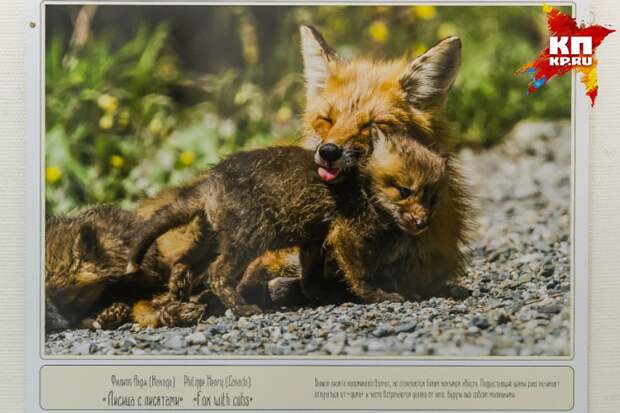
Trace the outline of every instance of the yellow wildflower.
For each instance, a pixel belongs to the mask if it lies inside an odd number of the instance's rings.
[[[112,155],[109,160],[112,167],[119,169],[123,167],[124,165],[124,159],[122,156],[116,155]]]
[[[127,127],[129,125],[130,117],[130,113],[128,109],[123,109],[120,113],[118,117],[118,121],[119,125],[123,128]]]
[[[55,166],[51,166],[46,168],[46,172],[45,175],[46,181],[50,183],[54,183],[58,181],[61,178],[62,174],[61,169]]]
[[[104,130],[107,130],[112,128],[114,124],[114,118],[112,115],[106,114],[99,119],[99,127]]]
[[[287,106],[283,106],[279,108],[279,109],[276,113],[276,122],[281,123],[285,123],[290,120],[293,114],[291,108]]]
[[[379,43],[385,43],[389,35],[389,30],[386,24],[382,21],[375,21],[368,27],[368,32],[371,38],[375,41]]]
[[[159,135],[162,131],[164,126],[162,121],[160,117],[156,115],[151,121],[148,126],[148,128],[149,132],[153,135]]]
[[[98,97],[97,102],[98,106],[104,111],[108,114],[112,114],[115,113],[118,107],[119,103],[117,98],[111,95],[107,94],[103,94]]]
[[[195,155],[194,152],[186,150],[180,153],[179,158],[180,163],[185,166],[189,166],[192,165],[195,159]]]
[[[429,20],[433,19],[436,15],[437,12],[435,6],[415,6],[414,11],[416,17],[422,20]]]

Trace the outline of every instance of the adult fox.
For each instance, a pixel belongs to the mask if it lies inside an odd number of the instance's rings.
[[[447,95],[454,82],[460,65],[461,41],[456,36],[444,39],[425,53],[411,61],[404,58],[386,61],[376,60],[362,57],[349,61],[342,59],[315,28],[301,25],[300,31],[306,89],[306,108],[303,118],[304,137],[301,145],[315,151],[315,162],[321,179],[330,182],[338,182],[342,172],[363,162],[374,147],[369,131],[372,125],[380,128],[387,137],[405,135],[447,158],[448,185],[441,195],[441,200],[431,227],[427,216],[412,216],[412,224],[419,228],[420,234],[395,233],[393,243],[376,246],[376,268],[385,268],[377,279],[388,283],[377,287],[396,292],[408,299],[448,293],[449,281],[463,274],[466,255],[464,249],[468,240],[472,211],[466,186],[455,162],[450,156],[450,138],[441,116]],[[293,296],[299,297],[298,279],[291,276],[296,270],[294,249],[269,252],[251,264],[248,270],[255,284],[246,287],[245,295],[251,292],[259,303],[268,305],[271,300],[285,305]],[[306,289],[316,292],[317,286],[305,279]]]

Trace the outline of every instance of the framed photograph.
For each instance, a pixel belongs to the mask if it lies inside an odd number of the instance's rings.
[[[389,2],[30,1],[28,38],[27,273],[27,411],[191,411],[195,410],[310,411],[587,411],[588,111],[598,92],[595,74],[558,76],[542,70],[541,61],[553,66],[555,49],[566,47],[555,25],[583,23],[588,17],[585,1],[455,1]],[[584,70],[595,69],[592,50],[581,44],[576,64]]]

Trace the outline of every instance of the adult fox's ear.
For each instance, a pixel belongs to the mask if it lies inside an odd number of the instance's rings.
[[[461,40],[457,37],[449,37],[440,42],[425,53],[413,60],[402,73],[399,81],[402,88],[406,93],[410,104],[416,109],[425,110],[441,107],[454,81],[460,66],[461,54]]]
[[[329,63],[341,60],[334,50],[327,44],[323,37],[314,27],[310,26],[300,25],[301,42],[304,70],[304,74],[308,98],[314,97],[322,90],[329,75]]]

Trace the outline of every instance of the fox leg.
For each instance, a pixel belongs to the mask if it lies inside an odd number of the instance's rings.
[[[321,245],[308,245],[300,248],[299,257],[302,272],[301,283],[302,290],[307,297],[313,301],[318,302],[324,297],[326,289],[326,284],[323,272],[324,266],[324,257]]]
[[[259,257],[248,265],[240,282],[236,287],[237,293],[241,295],[248,303],[252,303],[258,305],[263,308],[269,307],[272,304],[269,296],[268,283],[271,278],[271,274],[263,262],[263,257]]]
[[[210,228],[204,217],[197,217],[192,223],[191,227],[192,231],[192,241],[190,246],[176,262],[173,266],[170,275],[168,286],[169,294],[173,300],[183,301],[188,301],[193,292],[192,290],[202,282],[205,275],[204,271],[198,274],[191,269],[198,268],[205,268],[207,264],[212,258],[209,253],[217,248],[217,238],[215,233]]]
[[[215,295],[220,299],[225,306],[234,312],[239,315],[248,315],[262,312],[261,309],[256,305],[247,304],[243,297],[236,289],[236,280],[240,279],[243,272],[249,264],[248,260],[241,258],[242,253],[234,255],[225,253],[220,255],[210,264],[208,272],[208,282]]]
[[[354,301],[356,297],[349,291],[348,283],[338,276],[341,272],[336,263],[329,259],[323,246],[314,245],[300,248],[300,261],[302,269],[301,285],[301,289],[305,297],[320,305],[343,303],[347,301]],[[272,296],[278,295],[278,288],[281,290],[285,288],[290,300],[295,297],[296,289],[300,289],[291,282],[294,281],[281,278],[270,282],[270,291]]]
[[[291,306],[298,306],[305,305],[310,303],[308,298],[304,293],[301,281],[301,277],[279,277],[268,281],[268,289],[269,297],[274,306],[282,306],[286,307]]]
[[[193,282],[193,274],[189,266],[182,262],[177,262],[172,268],[168,285],[169,293],[171,298],[180,301],[185,301],[190,298]]]
[[[364,257],[366,243],[363,236],[359,234],[358,230],[343,220],[339,220],[334,222],[330,231],[327,237],[326,242],[330,249],[330,255],[336,262],[343,274],[350,291],[365,303],[370,303],[386,301],[399,302],[404,300],[400,294],[396,293],[389,293],[373,286],[367,281],[368,275],[363,263],[365,262]]]
[[[299,248],[290,248],[280,250],[268,251],[248,265],[241,280],[236,288],[247,302],[256,304],[262,307],[272,307],[275,303],[279,306],[300,305],[308,300],[301,295],[301,270],[299,260]]]

